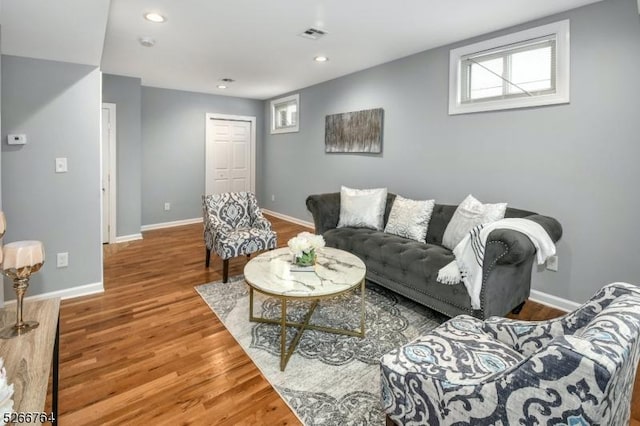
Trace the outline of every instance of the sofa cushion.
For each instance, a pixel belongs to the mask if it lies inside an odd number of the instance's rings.
[[[409,239],[366,228],[359,228],[348,227],[344,228],[336,228],[325,232],[324,236],[327,246],[333,247],[348,251],[362,258],[366,262],[370,261],[383,267],[390,266],[405,269],[415,268],[420,263],[426,262],[434,265],[435,272],[433,276],[435,281],[438,269],[453,260],[453,255],[451,251],[443,247],[431,244],[420,243]]]
[[[420,201],[407,199],[398,195],[394,201],[384,232],[414,240],[420,242],[425,242],[428,227],[432,212],[435,204],[435,200],[428,200]]]
[[[340,214],[337,226],[338,228],[350,226],[371,228],[379,230],[383,230],[387,193],[387,188],[367,189],[354,189],[342,186],[340,196]]]
[[[418,293],[437,299],[455,307],[468,310],[470,303],[468,292],[463,284],[445,285],[436,281],[439,269],[452,261],[454,257],[451,251],[439,245],[421,243],[401,237],[369,229],[348,227],[328,230],[323,235],[328,246],[348,251],[361,258],[365,263],[367,270],[367,278],[398,292],[399,287],[407,287]]]
[[[507,206],[507,203],[488,204],[484,204],[469,194],[457,208],[444,232],[442,245],[453,250],[460,241],[476,226],[481,224],[494,222],[500,219],[504,218]]]

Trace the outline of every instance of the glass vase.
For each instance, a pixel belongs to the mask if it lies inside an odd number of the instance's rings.
[[[313,249],[308,252],[302,252],[304,253],[300,256],[295,257],[295,264],[298,266],[304,267],[308,266],[312,266],[315,264],[316,258],[316,254],[314,249]]]

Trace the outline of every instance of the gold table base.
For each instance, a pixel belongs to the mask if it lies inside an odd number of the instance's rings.
[[[361,292],[361,303],[360,330],[358,331],[328,327],[308,323],[320,300],[335,297],[346,292],[352,291],[357,286],[338,293],[321,296],[302,297],[279,295],[261,292],[270,296],[280,299],[281,303],[281,316],[280,320],[255,317],[253,313],[253,308],[254,288],[250,285],[250,305],[249,320],[253,322],[273,324],[277,324],[281,326],[281,341],[280,370],[284,371],[289,360],[296,348],[304,331],[307,329],[321,331],[341,335],[353,336],[363,338],[365,337],[365,282],[364,278],[360,284]],[[295,300],[314,300],[302,323],[298,322],[291,322],[286,320],[287,302],[288,299]],[[299,329],[288,349],[286,346],[286,327],[294,327]]]

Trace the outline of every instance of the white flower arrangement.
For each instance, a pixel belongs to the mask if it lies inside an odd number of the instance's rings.
[[[14,388],[13,384],[9,384],[7,381],[6,371],[3,365],[4,363],[2,358],[0,358],[0,420],[4,419],[6,414],[11,414],[13,411],[13,402],[12,397],[14,392]]]
[[[309,256],[311,254],[315,255],[315,250],[325,246],[325,239],[320,235],[316,235],[309,232],[303,232],[288,241],[288,246],[291,252],[296,259]]]

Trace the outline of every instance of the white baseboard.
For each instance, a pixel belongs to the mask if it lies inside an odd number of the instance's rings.
[[[68,299],[95,294],[102,293],[104,292],[104,287],[102,282],[98,282],[96,283],[88,284],[41,294],[30,296],[26,296],[24,300],[26,301],[33,300],[33,301],[58,297],[63,300]],[[17,300],[13,299],[11,300],[6,300],[4,305],[15,304]]]
[[[262,209],[262,212],[275,217],[309,228],[314,229],[315,225],[311,222],[305,221],[294,217],[279,213],[266,209]]]
[[[581,306],[581,304],[536,290],[531,290],[529,299],[535,302],[539,303],[561,310],[568,312],[572,311]]]
[[[198,218],[180,220],[169,222],[160,223],[145,225],[141,226],[141,231],[145,231],[154,230],[173,227],[187,225],[191,224],[202,223],[203,219],[202,216]]]
[[[136,233],[138,234],[133,234],[129,235],[121,236],[116,237],[115,243],[120,243],[134,241],[143,239],[143,237],[141,233]]]

